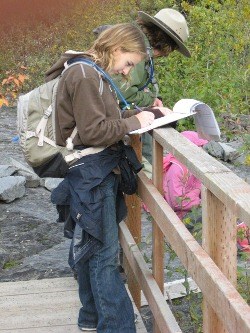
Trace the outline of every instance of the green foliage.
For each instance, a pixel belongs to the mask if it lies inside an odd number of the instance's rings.
[[[240,150],[240,152],[245,153],[246,153],[245,164],[245,165],[250,166],[250,134],[246,133],[243,137],[244,143]]]
[[[237,286],[238,290],[241,295],[250,306],[250,286],[249,263],[249,253],[240,253],[241,261],[245,264],[238,265],[237,274]]]
[[[245,0],[239,2],[231,1],[194,1],[196,5],[191,5],[183,0],[181,6],[187,16],[187,20],[190,28],[190,37],[187,44],[192,54],[192,58],[186,58],[175,52],[167,58],[158,59],[156,66],[162,94],[165,104],[171,107],[181,98],[193,98],[204,102],[211,106],[217,115],[222,112],[235,113],[248,113],[248,93],[247,82],[249,69],[247,69],[248,44],[249,28],[249,6]]]
[[[3,266],[3,269],[10,269],[15,267],[20,264],[16,261],[14,260],[10,260],[6,262],[5,262]]]

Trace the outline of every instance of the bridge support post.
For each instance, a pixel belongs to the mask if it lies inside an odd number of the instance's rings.
[[[154,277],[159,287],[164,295],[164,236],[162,232],[154,220],[152,223],[152,249],[153,257],[152,268]],[[153,183],[159,192],[163,194],[163,158],[162,160],[163,153],[163,149],[161,145],[157,141],[153,139],[153,166],[152,171],[153,169],[152,179]],[[153,326],[153,333],[161,333],[160,329],[159,329],[155,320],[154,319]]]
[[[136,244],[140,244],[141,240],[141,201],[140,197],[136,194],[132,195],[126,195],[126,203],[128,210],[128,214],[126,219],[126,223],[136,243]],[[138,309],[140,309],[141,305],[141,289],[132,270],[129,265],[127,260],[124,255],[124,268],[127,278],[128,287],[130,291],[132,297]],[[141,161],[142,157],[142,151],[140,135],[130,135],[131,142],[130,143],[134,149],[136,153],[139,160]]]
[[[204,187],[202,189],[202,244],[204,249],[209,255],[222,272],[234,286],[236,286],[237,280],[237,265],[236,228],[236,218],[230,209],[230,207],[226,207],[214,194]],[[203,303],[203,333],[226,333],[226,330],[212,308],[205,299]]]

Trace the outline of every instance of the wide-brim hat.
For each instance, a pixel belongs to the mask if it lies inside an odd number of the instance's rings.
[[[154,24],[160,28],[169,36],[175,41],[178,46],[178,51],[187,57],[191,57],[191,54],[187,48],[184,44],[187,40],[189,36],[189,32],[187,24],[184,16],[179,12],[170,8],[166,8],[161,10],[153,17],[146,13],[142,11],[138,12],[139,17],[145,22],[149,22]]]

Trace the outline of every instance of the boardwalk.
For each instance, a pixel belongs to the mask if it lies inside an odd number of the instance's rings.
[[[80,305],[77,290],[77,282],[71,277],[66,278],[60,278],[37,280],[13,282],[8,282],[0,283],[0,333],[6,332],[25,333],[76,333],[80,332],[77,326],[77,316]],[[137,333],[147,333],[146,329],[136,308],[135,311],[138,314]]]

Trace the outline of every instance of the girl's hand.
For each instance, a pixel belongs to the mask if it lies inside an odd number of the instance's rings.
[[[138,119],[141,125],[141,128],[146,127],[152,124],[154,120],[155,117],[153,113],[151,112],[145,111],[143,111],[135,115]]]

